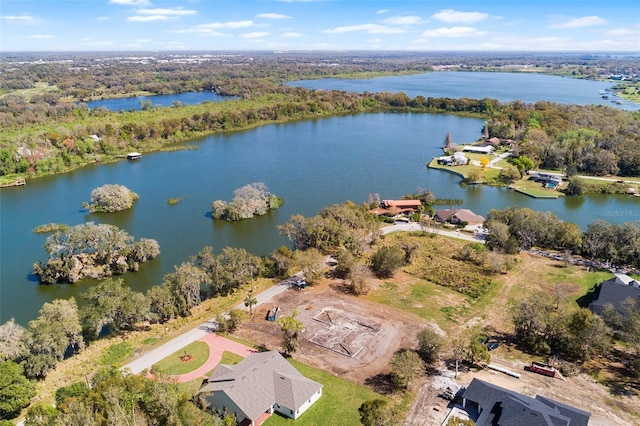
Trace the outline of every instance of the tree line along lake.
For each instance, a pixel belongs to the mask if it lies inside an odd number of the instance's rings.
[[[40,285],[31,274],[31,265],[38,260],[47,260],[43,246],[47,235],[31,232],[36,226],[50,222],[74,225],[91,221],[116,225],[136,238],[151,238],[159,241],[161,253],[159,257],[143,265],[140,271],[121,276],[134,290],[143,291],[161,283],[163,276],[206,246],[212,246],[217,253],[226,246],[240,247],[258,255],[266,255],[288,241],[277,232],[277,225],[286,222],[292,214],[314,215],[325,206],[350,200],[360,204],[371,193],[378,193],[382,199],[397,198],[420,189],[430,189],[438,198],[463,198],[465,207],[485,216],[491,208],[502,209],[513,205],[551,211],[563,219],[583,226],[598,218],[618,223],[640,219],[639,199],[627,196],[590,196],[552,200],[537,200],[504,188],[490,187],[461,187],[457,176],[426,168],[426,164],[440,152],[447,131],[457,143],[475,141],[481,134],[483,120],[449,115],[377,113],[355,115],[264,126],[251,130],[211,136],[191,141],[198,149],[145,154],[139,162],[124,161],[87,167],[65,174],[30,180],[25,187],[1,189],[0,195],[0,323],[14,316],[21,325],[34,318],[44,302],[78,295],[94,283],[89,280],[70,285]],[[264,216],[234,223],[211,220],[211,203],[216,199],[231,200],[235,189],[252,182],[264,182],[272,192],[285,199],[285,206]],[[107,214],[90,214],[82,208],[82,203],[89,200],[92,189],[109,183],[125,185],[141,197],[130,211]],[[580,81],[589,85],[588,91],[597,94],[603,82]],[[174,206],[166,202],[173,197],[181,200]],[[501,84],[502,75],[495,73],[495,84]],[[376,91],[392,91],[373,86]],[[469,80],[477,73],[469,73]]]

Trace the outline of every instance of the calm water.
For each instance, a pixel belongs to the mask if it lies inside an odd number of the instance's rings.
[[[440,198],[465,198],[465,206],[481,214],[513,205],[553,211],[561,217],[584,225],[597,217],[619,222],[638,219],[638,199],[631,197],[590,197],[562,200],[535,200],[502,188],[461,188],[455,175],[426,169],[425,165],[434,156],[440,154],[444,135],[450,131],[454,140],[475,140],[481,134],[482,120],[445,115],[413,114],[363,114],[359,115],[260,127],[250,131],[208,137],[194,142],[198,150],[147,154],[138,162],[121,162],[85,168],[71,173],[29,181],[25,187],[4,189],[0,192],[0,239],[1,322],[13,317],[23,324],[35,317],[43,302],[75,295],[89,286],[91,282],[49,286],[40,285],[30,276],[31,266],[36,260],[45,260],[43,245],[47,235],[31,233],[37,225],[52,222],[74,225],[88,221],[109,223],[119,226],[135,237],[155,238],[160,244],[161,256],[143,266],[140,272],[125,274],[124,279],[137,291],[161,283],[162,276],[209,244],[217,251],[226,246],[242,247],[255,254],[266,255],[287,241],[278,234],[276,226],[285,222],[294,214],[313,215],[326,205],[351,200],[358,203],[364,201],[369,193],[379,193],[382,198],[395,198],[422,188],[429,188]],[[271,191],[285,198],[285,206],[266,216],[236,223],[214,222],[210,218],[211,203],[217,199],[230,200],[234,189],[254,181],[264,181]],[[139,194],[140,198],[131,211],[114,214],[88,215],[80,205],[89,199],[91,190],[106,183],[123,184]],[[167,200],[176,197],[183,198],[177,205],[169,206]]]
[[[304,80],[289,82],[290,85],[312,89],[341,90],[352,92],[404,92],[411,98],[421,95],[427,97],[471,98],[476,99],[490,98],[505,102],[520,100],[527,103],[534,103],[541,100],[563,103],[583,105],[603,105],[630,110],[640,110],[640,105],[619,98],[608,92],[609,100],[604,100],[599,92],[612,87],[612,83],[599,81],[583,80],[536,74],[514,73],[467,72],[433,72],[408,76],[392,76],[368,79],[338,79]],[[615,104],[617,100],[622,101],[621,105]]]
[[[148,96],[141,96],[122,98],[88,101],[87,105],[90,109],[103,107],[113,111],[120,111],[139,110],[141,107],[141,102],[151,101],[152,107],[159,106],[164,107],[173,105],[176,101],[184,104],[195,105],[206,101],[217,102],[229,99],[229,97],[220,96],[212,92],[200,91],[202,92],[188,92],[179,94]]]

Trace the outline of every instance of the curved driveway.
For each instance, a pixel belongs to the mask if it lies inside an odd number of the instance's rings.
[[[122,367],[122,370],[127,370],[136,375],[146,369],[150,370],[152,365],[158,362],[191,343],[197,340],[203,340],[204,337],[211,334],[216,330],[217,324],[215,319],[210,319],[204,323],[178,336],[166,343],[155,349],[143,354],[131,362]],[[300,272],[291,277],[255,295],[257,302],[256,306],[266,302],[288,289],[291,283],[302,276]],[[432,232],[444,236],[476,242],[484,242],[479,236],[469,235],[468,233],[456,231],[447,231],[436,229],[428,228],[426,232]],[[381,229],[383,234],[406,231],[422,231],[423,229],[418,223],[409,223],[407,224],[399,224],[387,226]],[[236,305],[235,309],[247,309],[242,301],[240,304]],[[329,258],[324,259],[328,262]]]

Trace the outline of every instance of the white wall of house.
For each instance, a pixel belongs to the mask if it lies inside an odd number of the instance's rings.
[[[322,388],[317,392],[311,396],[311,398],[301,405],[301,406],[298,410],[294,410],[288,407],[281,405],[276,404],[273,406],[274,410],[285,416],[293,419],[297,419],[301,415],[319,399],[322,395]]]
[[[212,408],[214,410],[221,413],[225,412],[229,414],[235,414],[238,424],[247,418],[243,412],[239,409],[232,399],[231,399],[223,392],[214,392],[206,396],[206,399]]]

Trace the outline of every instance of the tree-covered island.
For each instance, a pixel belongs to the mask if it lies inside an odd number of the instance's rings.
[[[217,200],[212,203],[212,218],[232,221],[236,221],[251,218],[256,215],[260,216],[265,214],[272,209],[276,209],[284,204],[284,199],[269,192],[265,184],[261,182],[255,182],[234,190],[234,197],[232,201],[228,203],[222,200]]]
[[[84,224],[77,225],[65,231],[58,231],[48,237],[44,246],[49,256],[45,264],[40,261],[33,264],[33,272],[43,284],[53,284],[60,282],[74,283],[85,278],[101,279],[116,274],[122,274],[130,270],[138,270],[142,263],[154,258],[160,254],[158,242],[152,239],[141,239],[137,241],[123,230],[108,224],[96,224],[89,222]]]

